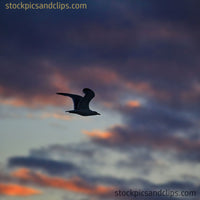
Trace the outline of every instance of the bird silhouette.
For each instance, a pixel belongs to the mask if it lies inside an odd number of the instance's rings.
[[[84,88],[83,91],[83,92],[85,95],[83,97],[79,95],[66,93],[56,93],[56,94],[70,97],[71,98],[72,98],[74,105],[74,110],[65,111],[67,112],[76,114],[80,115],[85,116],[99,115],[101,114],[95,111],[90,110],[89,105],[90,101],[95,97],[95,92],[88,88]]]

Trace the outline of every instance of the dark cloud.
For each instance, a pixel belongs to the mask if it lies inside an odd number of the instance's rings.
[[[133,129],[129,129],[128,127],[122,127],[118,126],[118,127],[111,128],[111,129],[106,132],[105,131],[106,137],[101,137],[105,133],[103,132],[100,134],[95,131],[87,132],[86,134],[90,136],[91,140],[96,143],[104,146],[111,147],[119,148],[119,149],[123,148],[124,150],[128,148],[129,149],[132,145],[139,147],[145,147],[162,150],[166,150],[170,151],[170,150],[186,152],[190,152],[190,153],[199,151],[199,142],[194,140],[186,139],[172,135],[172,136],[165,134],[160,134],[159,136],[159,132],[150,131],[146,130],[138,130],[134,131]]]
[[[133,148],[132,146],[130,154],[129,152],[125,158],[118,161],[116,165],[117,165],[117,168],[124,168],[127,170],[134,168],[134,169],[139,171],[140,173],[144,175],[145,174],[147,175],[151,173],[154,168],[155,170],[157,163],[157,162],[155,158],[153,156],[153,151],[150,151],[146,148]],[[163,169],[166,167],[162,166]]]
[[[153,131],[159,133],[154,135],[163,134],[164,134],[168,133],[169,135],[172,131],[174,132],[177,130],[186,130],[190,128],[194,125],[191,119],[184,113],[176,111],[176,110],[166,106],[158,103],[159,102],[153,103],[150,103],[150,102],[145,105],[140,106],[135,108],[132,108],[128,106],[125,106],[119,107],[120,111],[125,115],[126,115],[127,123],[135,130]]]
[[[63,13],[60,15],[47,15],[52,19],[51,24],[47,19],[44,12],[38,17],[33,14],[25,17],[19,15],[15,12],[8,16],[1,18],[1,23],[3,27],[1,31],[2,49],[3,55],[1,64],[1,86],[4,90],[2,97],[15,97],[28,98],[24,95],[28,92],[30,97],[41,96],[47,99],[43,94],[52,94],[57,88],[50,83],[49,78],[55,73],[55,69],[64,75],[66,83],[68,80],[73,87],[75,83],[80,90],[82,85],[89,85],[93,84],[99,93],[104,93],[109,94],[111,90],[116,89],[113,85],[107,89],[108,85],[99,80],[85,78],[87,70],[79,84],[77,84],[76,74],[78,70],[85,66],[89,66],[90,70],[94,66],[109,68],[121,75],[121,78],[134,82],[148,82],[158,94],[161,89],[170,99],[170,104],[176,103],[185,106],[185,99],[180,99],[183,93],[192,90],[191,82],[199,77],[197,46],[196,41],[198,37],[194,34],[199,30],[198,26],[188,27],[190,20],[195,23],[199,15],[196,8],[196,2],[185,2],[180,4],[177,0],[172,4],[166,1],[162,4],[155,1],[151,2],[127,1],[126,3],[118,1],[110,1],[109,3],[104,1],[98,2],[88,1],[90,8],[87,12],[81,12],[71,16],[70,13]],[[192,101],[198,102],[199,96],[197,95]],[[117,87],[118,93],[124,87]],[[51,66],[44,64],[47,60]],[[14,35],[12,34],[16,29],[18,30]],[[120,18],[115,19],[120,13]]]
[[[182,153],[177,154],[175,157],[177,160],[184,162],[191,162],[191,163],[193,162],[200,163],[200,154],[198,150],[196,151],[195,149],[194,151]]]
[[[17,156],[9,158],[8,162],[8,166],[12,169],[13,167],[18,168],[29,168],[35,170],[40,170],[54,176],[61,175],[67,177],[77,176],[84,177],[86,174],[95,173],[95,169],[99,169],[100,165],[106,166],[106,158],[101,160],[102,154],[105,153],[103,149],[91,143],[85,142],[78,143],[62,145],[60,144],[50,145],[46,147],[35,149],[30,150],[29,155],[25,157]]]
[[[45,171],[51,174],[56,174],[73,173],[73,172],[78,170],[78,167],[77,167],[73,164],[70,162],[65,162],[53,160],[48,159],[44,159],[33,157],[13,157],[9,159],[8,164],[9,167],[25,167],[35,169],[40,169]]]

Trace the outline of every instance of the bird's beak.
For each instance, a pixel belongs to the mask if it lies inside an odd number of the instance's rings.
[[[98,115],[101,115],[99,112]]]

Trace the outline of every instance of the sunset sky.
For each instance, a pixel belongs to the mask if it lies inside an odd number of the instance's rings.
[[[7,0],[2,0],[0,6],[0,140],[0,199],[7,200],[125,200],[129,198],[115,197],[115,190],[155,190],[166,189],[175,191],[196,191],[197,195],[193,197],[147,197],[148,200],[196,200],[200,199],[200,44],[200,0],[176,0],[172,1],[164,0],[92,0],[75,2],[87,2],[88,10],[27,10],[4,10],[4,5]],[[96,96],[91,103],[91,109],[102,114],[97,116],[84,117],[64,112],[73,108],[72,100],[63,96],[58,96],[55,92],[65,92],[83,95],[82,90],[85,86],[95,91]],[[144,197],[137,197],[136,200],[144,200]]]

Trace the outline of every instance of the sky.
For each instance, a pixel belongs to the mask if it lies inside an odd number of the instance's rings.
[[[87,9],[77,10],[6,10],[4,6],[6,1],[2,0],[0,6],[0,146],[0,199],[5,200],[75,200],[124,200],[131,199],[144,200],[198,200],[200,196],[200,89],[200,41],[199,10],[200,2],[196,0],[169,1],[151,0],[103,0],[73,1],[87,3]],[[83,95],[82,88],[90,88],[95,91],[95,98],[91,101],[90,108],[102,114],[97,116],[84,117],[64,112],[73,108],[72,100],[63,96],[58,96],[55,92],[65,92]],[[168,191],[166,196],[136,196],[116,195],[118,190],[123,191]],[[195,191],[196,195],[191,195],[190,191]],[[180,196],[183,191],[185,196]]]

